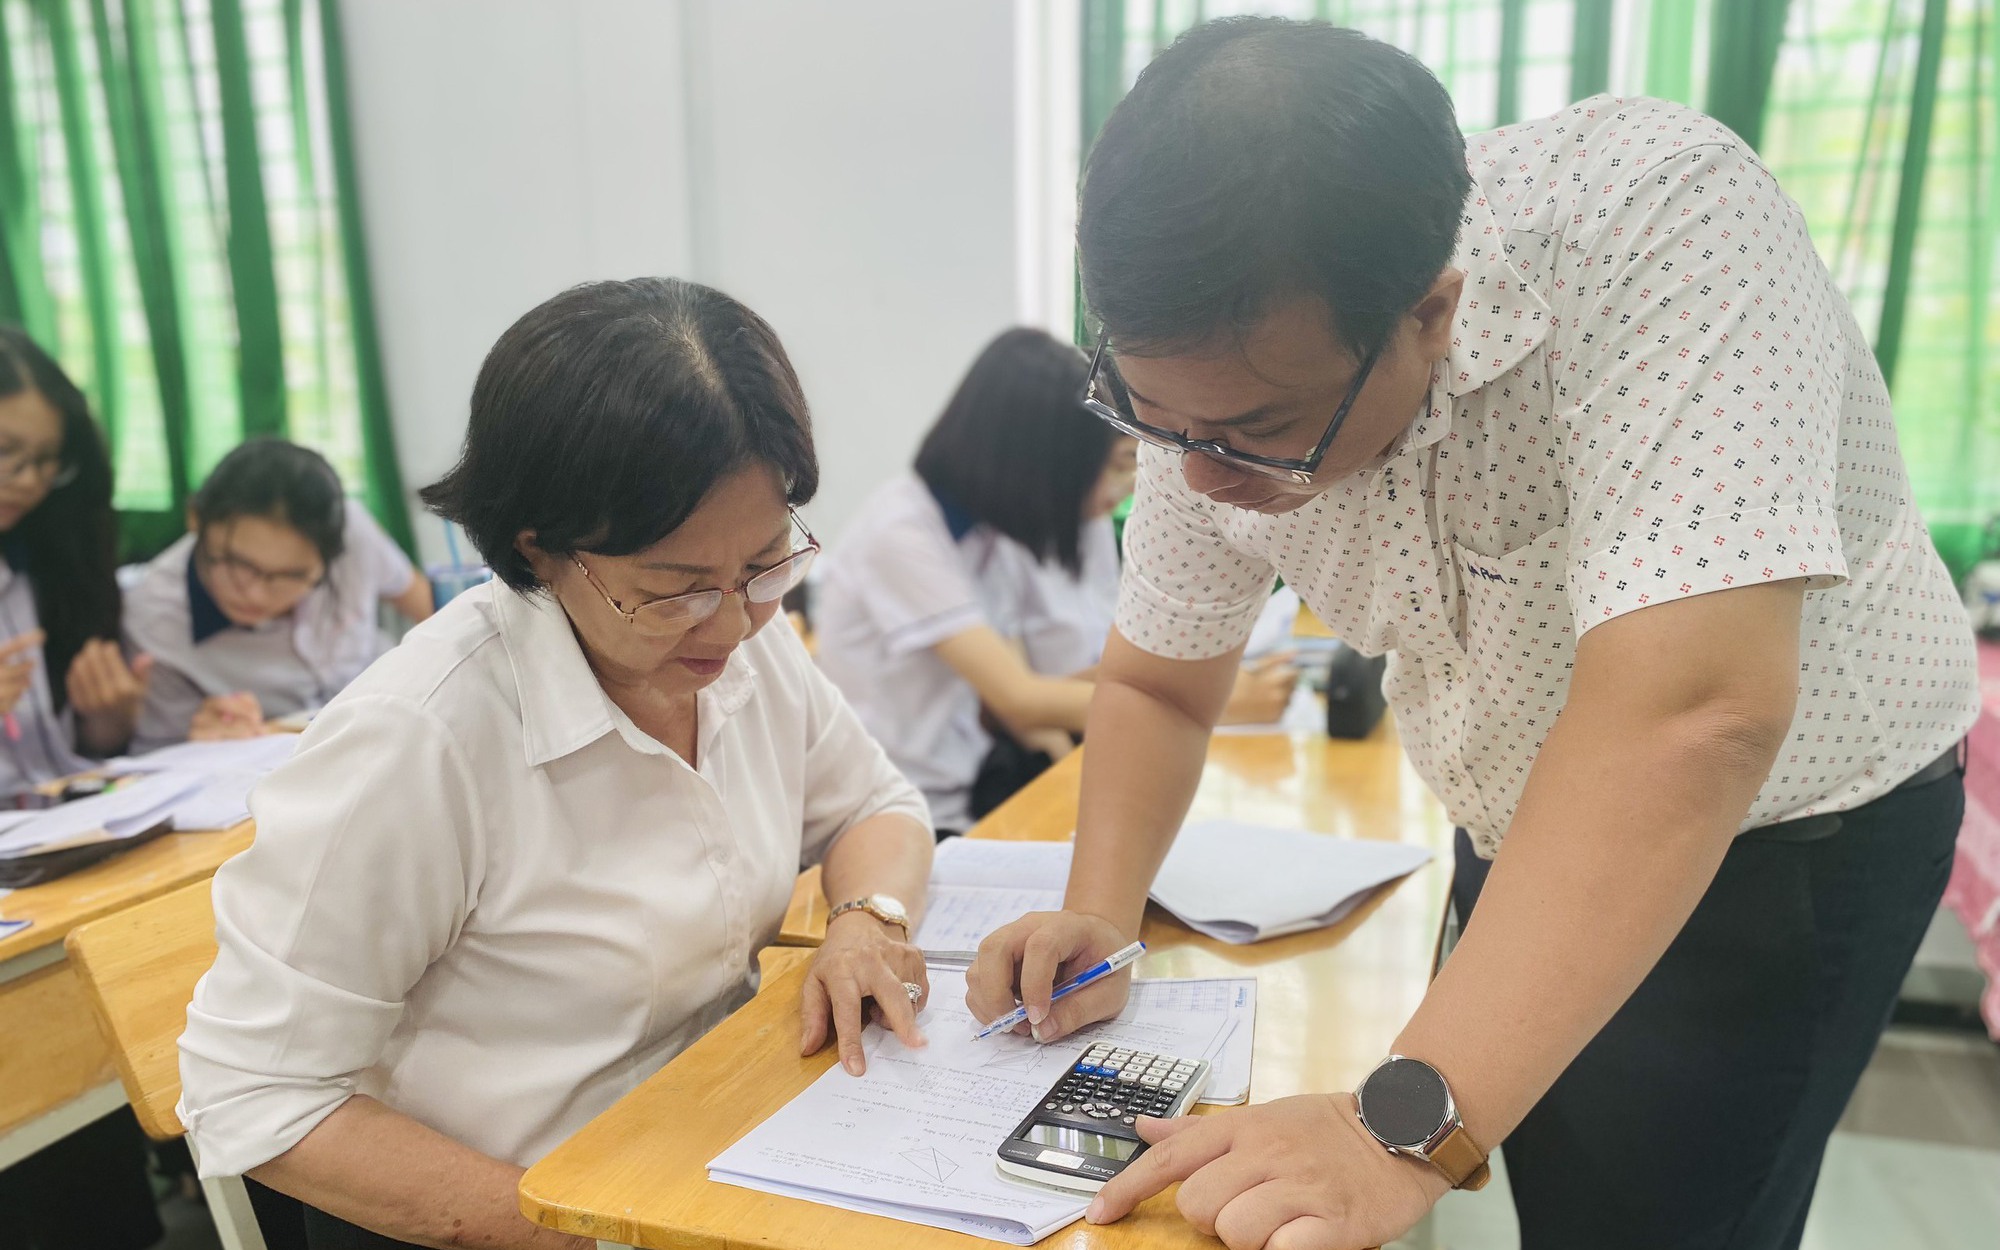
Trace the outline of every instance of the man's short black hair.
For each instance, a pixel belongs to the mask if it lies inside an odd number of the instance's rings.
[[[1115,434],[1110,427],[1087,413],[1081,402],[1088,369],[1084,357],[1072,346],[1036,329],[1016,328],[1003,332],[982,351],[920,446],[914,469],[939,498],[1024,545],[1039,561],[1056,560],[1075,575],[1081,568],[1079,532],[1087,499],[1105,467]]]
[[[1409,55],[1351,29],[1271,18],[1230,18],[1196,27],[1155,58],[1108,119],[1088,159],[1081,191],[1079,243],[1085,298],[1118,347],[1131,354],[1162,354],[1242,333],[1282,301],[1303,296],[1325,301],[1338,334],[1358,357],[1380,346],[1450,261],[1471,181],[1451,100],[1434,76]]]
[[[519,591],[533,589],[538,580],[514,543],[527,530],[547,553],[633,554],[663,539],[685,521],[716,481],[754,462],[776,469],[794,506],[808,502],[818,487],[818,470],[805,398],[782,346],[769,325],[741,303],[706,286],[667,277],[590,283],[567,290],[530,311],[505,332],[488,355],[474,387],[462,459],[447,476],[421,493],[426,505],[462,526],[498,577]]]

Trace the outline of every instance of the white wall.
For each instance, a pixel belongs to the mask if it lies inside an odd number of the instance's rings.
[[[702,125],[692,146],[696,277],[727,289],[769,319],[787,344],[815,410],[823,487],[811,521],[835,540],[855,505],[887,475],[906,466],[918,440],[981,345],[1016,318],[1013,5],[1007,0],[880,0],[840,4],[801,0],[692,0],[690,33],[691,111]]]
[[[586,278],[672,272],[734,293],[770,320],[789,348],[814,408],[824,484],[811,523],[835,539],[861,498],[901,467],[973,355],[993,333],[1022,320],[1063,327],[1065,267],[1066,228],[1045,210],[1038,141],[1074,132],[1074,88],[1048,90],[1049,67],[1025,64],[1046,33],[1071,34],[1075,0],[422,0],[344,0],[357,152],[390,393],[406,480],[414,488],[448,467],[459,443],[472,379],[485,349],[513,318],[560,287]],[[436,524],[418,525],[428,553],[436,551]]]
[[[413,491],[451,467],[460,446],[472,384],[487,349],[513,319],[560,289],[585,279],[685,272],[689,262],[680,24],[675,6],[650,0],[342,0],[355,148],[387,384],[405,483]],[[428,517],[415,523],[426,560],[441,557],[441,526]]]

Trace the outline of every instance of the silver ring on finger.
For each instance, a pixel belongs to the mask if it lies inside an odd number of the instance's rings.
[[[902,985],[906,992],[912,1006],[919,1005],[925,993],[924,987],[917,983],[904,981]]]

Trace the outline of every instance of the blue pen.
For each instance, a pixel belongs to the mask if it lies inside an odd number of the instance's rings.
[[[1146,950],[1144,942],[1135,941],[1094,966],[1076,975],[1055,988],[1051,996],[1051,1002],[1133,964]],[[998,1032],[1009,1030],[1028,1019],[1026,1006],[1018,1006],[976,1033],[974,1040],[981,1040]]]

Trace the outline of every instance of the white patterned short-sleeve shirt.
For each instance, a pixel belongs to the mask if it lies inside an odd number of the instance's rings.
[[[1593,97],[1558,114],[1469,138],[1473,183],[1454,265],[1467,275],[1452,349],[1435,373],[1426,409],[1380,464],[1334,486],[1295,514],[1268,516],[1213,503],[1186,488],[1176,455],[1146,448],[1128,542],[1118,628],[1134,644],[1170,659],[1213,657],[1243,642],[1276,573],[1337,633],[1364,653],[1392,655],[1386,686],[1414,764],[1485,855],[1499,848],[1537,753],[1564,703],[1578,637],[1598,623],[1649,605],[1749,584],[1806,578],[1797,719],[1743,828],[1855,807],[1884,794],[1963,736],[1978,709],[1971,627],[1914,504],[1883,381],[1864,336],[1813,249],[1801,214],[1751,152],[1722,124],[1674,103]]]

